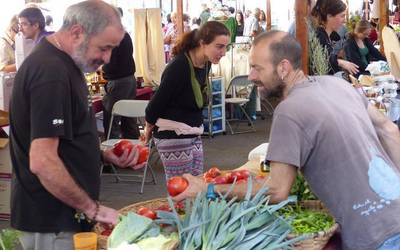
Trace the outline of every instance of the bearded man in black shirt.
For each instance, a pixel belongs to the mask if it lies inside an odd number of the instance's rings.
[[[91,222],[96,221],[109,224],[116,224],[118,220],[117,211],[99,204],[100,174],[101,159],[122,166],[134,166],[139,156],[135,148],[129,153],[127,149],[120,158],[110,150],[100,151],[96,126],[90,98],[83,72],[93,72],[101,65],[109,61],[112,49],[119,45],[125,33],[117,9],[101,1],[85,1],[68,7],[64,16],[63,25],[59,31],[43,39],[26,59],[16,75],[10,106],[10,127],[11,154],[13,169],[13,183],[11,205],[11,226],[23,232],[20,239],[24,249],[46,250],[57,249],[73,249],[72,235],[76,232],[91,230]],[[81,219],[75,219],[77,214]]]

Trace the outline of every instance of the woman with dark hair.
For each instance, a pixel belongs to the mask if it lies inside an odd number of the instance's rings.
[[[173,59],[167,66],[163,73],[160,86],[148,105],[146,111],[146,118],[145,137],[147,142],[153,132],[154,141],[165,169],[166,178],[187,173],[198,175],[203,172],[203,152],[201,136],[203,132],[203,120],[202,111],[204,106],[208,103],[209,75],[211,63],[217,64],[225,54],[230,40],[229,30],[222,23],[215,21],[208,21],[198,29],[185,33],[172,49]]]
[[[311,12],[311,14],[314,19],[314,23],[317,37],[322,46],[323,46],[327,49],[329,58],[329,62],[331,67],[330,74],[333,74],[342,70],[344,70],[351,74],[358,74],[358,66],[350,62],[343,59],[339,59],[337,54],[333,53],[333,45],[332,40],[336,40],[340,39],[338,32],[342,27],[345,23],[346,11],[347,5],[341,0],[318,0],[315,5]]]
[[[359,68],[359,72],[356,76],[360,74],[370,74],[364,71],[370,62],[370,61],[379,60],[386,60],[384,56],[376,49],[370,41],[368,37],[371,29],[371,26],[369,22],[365,20],[361,20],[354,25],[352,34],[351,32],[348,39],[346,42],[344,47],[347,60],[356,64]]]
[[[236,19],[237,27],[236,35],[239,36],[243,36],[244,23],[244,19],[243,14],[241,11],[237,11],[236,16],[235,14]]]

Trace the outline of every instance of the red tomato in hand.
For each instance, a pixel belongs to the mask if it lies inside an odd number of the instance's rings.
[[[187,180],[184,178],[180,176],[174,176],[167,181],[167,188],[168,192],[171,196],[175,196],[181,193],[187,188],[189,184]]]
[[[102,231],[101,234],[101,235],[106,236],[111,236],[109,235],[113,232],[112,231],[111,229],[106,229]]]
[[[231,179],[232,183],[236,178],[236,182],[242,179],[242,176],[240,172],[236,171],[232,171],[231,174]]]
[[[155,212],[150,209],[146,207],[141,207],[137,210],[137,214],[141,215],[142,216],[146,217],[153,220],[157,218],[157,216]]]
[[[220,175],[221,175],[221,171],[216,167],[213,167],[206,172],[208,173],[206,173],[208,177],[210,177],[214,178]]]
[[[139,150],[139,156],[137,164],[139,164],[147,161],[149,154],[149,148],[147,147],[140,147]]]
[[[206,177],[203,177],[206,183],[214,183],[214,178],[205,176]]]
[[[241,175],[242,179],[246,179],[247,180],[250,175],[250,172],[247,170],[239,170],[239,172]]]
[[[229,183],[229,177],[225,175],[219,175],[221,176],[217,176],[214,180],[214,183],[217,184],[225,184]]]
[[[126,140],[121,140],[116,144],[114,145],[113,152],[116,156],[120,157],[123,154],[124,150],[128,150],[128,152],[129,154],[133,147],[133,145],[130,141]]]

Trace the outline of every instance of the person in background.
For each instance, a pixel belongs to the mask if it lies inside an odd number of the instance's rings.
[[[190,30],[198,29],[200,27],[201,19],[199,18],[194,17],[192,20],[192,24],[190,28],[192,29]]]
[[[207,22],[211,16],[210,10],[207,5],[207,4],[204,3],[200,6],[202,7],[202,11],[199,17],[201,21],[200,25],[201,25]]]
[[[103,75],[105,80],[107,80],[107,84],[104,86],[105,90],[105,94],[102,101],[103,105],[103,123],[105,136],[107,136],[110,129],[110,139],[117,138],[138,139],[140,135],[139,129],[135,118],[120,117],[118,116],[114,118],[112,126],[110,128],[110,122],[112,110],[115,103],[120,100],[133,100],[136,96],[136,91],[135,64],[133,56],[133,47],[132,40],[127,31],[119,45],[113,49],[109,63],[103,65],[102,69],[104,73]],[[123,17],[123,10],[118,7],[119,12]]]
[[[19,13],[18,17],[20,30],[23,35],[25,39],[31,39],[35,41],[35,44],[39,43],[42,38],[52,33],[45,30],[45,19],[40,9],[35,7],[28,7],[30,8],[26,8]]]
[[[186,33],[173,49],[173,59],[167,66],[162,75],[160,86],[146,108],[146,116],[145,137],[148,142],[152,132],[156,147],[164,166],[166,178],[187,173],[198,175],[203,172],[203,150],[201,136],[203,132],[203,107],[208,103],[209,73],[212,63],[217,64],[225,54],[230,40],[229,30],[219,21],[208,21],[197,30]]]
[[[166,20],[167,22],[164,26],[162,30],[163,30],[163,31],[164,37],[166,32],[173,24],[171,18],[171,13],[168,13],[166,16]]]
[[[370,32],[368,36],[369,39],[372,44],[375,44],[376,43],[378,39],[377,24],[373,21],[371,20],[370,24],[371,26]]]
[[[311,12],[311,14],[314,19],[315,29],[317,37],[321,45],[326,48],[328,52],[329,62],[331,69],[329,73],[332,74],[336,73],[342,70],[346,71],[350,74],[357,74],[359,71],[357,65],[353,63],[343,59],[338,58],[338,55],[334,53],[334,45],[332,41],[333,36],[339,39],[341,39],[337,32],[340,30],[345,23],[346,11],[347,5],[341,0],[318,0],[315,5]]]
[[[17,16],[13,16],[11,19],[9,24],[3,36],[1,37],[0,42],[0,71],[8,73],[11,72],[15,72],[16,70],[15,59],[15,37],[19,30],[18,27],[18,20]]]
[[[259,24],[260,28],[262,31],[266,31],[267,29],[266,15],[264,11],[262,10],[260,10],[259,20]]]
[[[370,73],[365,71],[366,68],[371,61],[375,61],[382,60],[386,61],[386,58],[376,49],[368,38],[369,34],[370,34],[371,26],[369,22],[365,20],[361,20],[355,24],[353,30],[345,44],[345,53],[347,60],[359,66],[358,67],[359,73],[354,76],[358,77],[359,74],[368,74]]]
[[[245,20],[251,16],[252,12],[250,9],[246,9],[248,10],[245,10],[244,16],[244,20]]]
[[[52,32],[53,30],[53,19],[51,15],[46,15],[45,18],[45,26],[46,24],[45,28],[47,31]]]
[[[252,37],[252,38],[256,36],[260,31],[261,30],[259,24],[260,9],[259,8],[255,8],[254,13],[251,15],[246,19],[245,18],[244,25],[243,36]]]
[[[236,16],[234,17],[236,17],[237,27],[236,35],[239,36],[243,36],[244,24],[244,19],[243,14],[240,10],[236,12]]]
[[[118,212],[99,203],[101,160],[122,166],[134,166],[139,156],[138,149],[127,150],[118,158],[111,149],[100,151],[96,123],[86,82],[83,76],[83,72],[93,72],[110,59],[112,49],[117,46],[123,38],[125,33],[117,10],[103,1],[84,1],[67,8],[61,29],[52,35],[42,39],[18,70],[15,78],[10,105],[10,149],[13,171],[11,198],[11,226],[20,231],[20,240],[24,250],[73,250],[73,234],[77,232],[90,231],[95,222],[115,225],[119,218]]]
[[[271,204],[287,199],[298,171],[301,171],[313,191],[335,218],[340,227],[343,250],[389,250],[400,249],[400,218],[398,214],[400,210],[400,132],[397,126],[371,104],[349,84],[341,78],[330,76],[316,76],[312,77],[305,75],[301,69],[301,46],[292,36],[280,31],[269,31],[255,38],[250,53],[250,67],[249,80],[255,82],[258,87],[264,89],[263,93],[278,97],[280,101],[274,112],[266,158],[270,163],[270,172],[265,181],[253,179],[252,194],[256,194],[261,188],[267,186]],[[215,194],[225,194],[229,191],[231,197],[243,198],[247,190],[247,183],[237,183],[230,192],[231,184],[215,185],[206,183],[202,177],[196,177],[186,174],[189,185],[184,192],[174,197],[175,202],[188,197],[194,197],[201,191],[209,193],[214,189]]]
[[[164,44],[169,46],[168,52],[169,51],[171,51],[175,44],[178,38],[177,23],[177,16],[176,18],[177,13],[176,12],[172,12],[174,13],[171,13],[171,17],[172,25],[169,27],[164,36]],[[183,32],[185,33],[190,31],[190,28],[187,21],[188,16],[186,14],[186,22],[184,19],[184,30]],[[184,18],[185,20],[185,15]]]

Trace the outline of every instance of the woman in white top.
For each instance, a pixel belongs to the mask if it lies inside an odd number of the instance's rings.
[[[14,72],[16,71],[15,60],[15,37],[19,30],[18,25],[18,21],[17,16],[13,16],[3,36],[0,40],[0,71],[5,72]]]

